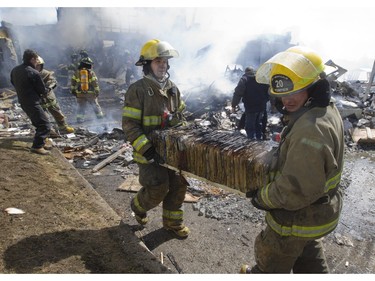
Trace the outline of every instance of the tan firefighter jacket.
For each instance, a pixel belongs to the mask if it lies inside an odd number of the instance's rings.
[[[56,97],[53,90],[57,85],[57,81],[55,77],[54,78],[54,73],[53,71],[49,71],[43,68],[40,72],[40,76],[41,76],[46,87],[49,90],[45,98],[42,98],[42,108],[46,108],[57,105]]]
[[[343,167],[344,143],[344,136],[342,119],[335,105],[331,102],[327,107],[315,107],[302,113],[299,117],[293,119],[293,114],[282,134],[282,139],[270,175],[269,183],[260,189],[258,193],[258,200],[269,210],[266,215],[266,223],[281,236],[295,236],[310,239],[315,239],[324,236],[334,230],[337,226],[342,205],[341,193],[338,188]]]
[[[142,156],[152,145],[151,141],[148,139],[148,135],[154,130],[161,129],[177,125],[184,120],[182,113],[186,104],[182,101],[180,91],[172,81],[167,80],[163,89],[154,81],[147,77],[145,77],[131,84],[125,95],[122,122],[122,126],[127,139],[132,145],[134,149],[134,160],[140,163],[147,163],[147,160]]]
[[[88,91],[82,91],[81,88],[80,69],[76,70],[71,79],[71,94],[75,95],[77,97],[96,97],[100,94],[100,89],[97,77],[94,71],[92,70],[87,70],[89,75],[88,79],[89,87]]]

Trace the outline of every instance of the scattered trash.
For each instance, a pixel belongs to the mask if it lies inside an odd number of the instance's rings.
[[[16,208],[11,207],[7,208],[3,211],[7,212],[10,215],[17,215],[26,213],[22,210],[17,208]]]
[[[349,238],[338,233],[335,233],[334,236],[337,244],[339,245],[343,245],[352,247],[354,246],[353,242]]]

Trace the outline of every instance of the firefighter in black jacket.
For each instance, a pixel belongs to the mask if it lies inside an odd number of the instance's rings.
[[[39,73],[35,68],[37,63],[38,55],[34,50],[28,49],[24,51],[23,58],[23,63],[12,69],[10,76],[11,83],[15,87],[20,105],[23,110],[31,120],[32,124],[36,129],[32,146],[30,151],[39,154],[46,155],[51,153],[44,148],[46,140],[50,133],[51,127],[48,116],[41,105],[42,101],[46,96],[48,91]]]

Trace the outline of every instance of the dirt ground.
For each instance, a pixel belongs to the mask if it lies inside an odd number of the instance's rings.
[[[117,188],[123,180],[113,173],[113,167],[107,167],[98,175],[94,175],[89,169],[80,171],[95,189],[122,218],[125,223],[130,225],[136,234],[159,259],[163,256],[164,264],[177,273],[238,273],[241,263],[254,264],[254,255],[253,246],[256,235],[265,227],[264,220],[257,215],[255,219],[240,215],[236,218],[232,218],[217,220],[200,214],[194,203],[185,203],[185,221],[192,231],[187,240],[178,240],[173,238],[161,228],[161,207],[156,208],[149,212],[150,222],[145,228],[140,228],[132,216],[129,207],[130,200],[135,194],[126,192],[118,192]],[[341,220],[337,229],[323,240],[330,269],[332,273],[375,273],[375,221],[374,217],[375,197],[375,177],[374,168],[375,154],[371,151],[360,154],[346,153],[346,168],[343,179],[343,185],[345,197],[345,203]],[[241,204],[243,196],[230,194],[238,199],[237,206],[232,206],[232,211],[238,209],[243,212],[247,211],[257,214],[258,210],[253,207],[249,201],[246,205]],[[220,200],[215,199],[219,209],[225,204],[226,196],[222,195]],[[167,256],[171,254],[175,258],[174,265]]]
[[[0,142],[0,159],[2,164],[0,171],[0,208],[16,207],[25,211],[23,215],[10,215],[5,212],[1,212],[0,229],[1,252],[0,273],[170,273],[237,273],[242,263],[253,264],[253,244],[256,236],[264,226],[263,220],[246,220],[242,218],[217,220],[200,214],[192,203],[185,203],[185,220],[192,232],[186,240],[178,240],[162,228],[160,206],[149,212],[150,222],[145,228],[139,228],[129,209],[129,203],[134,194],[130,192],[116,191],[124,180],[114,172],[110,164],[95,174],[89,169],[78,169],[79,173],[72,165],[60,157],[60,153],[54,148],[53,155],[44,157],[28,152],[31,141],[3,139]],[[329,265],[332,273],[375,273],[374,236],[375,231],[374,212],[375,208],[374,165],[374,153],[370,151],[358,155],[348,154],[344,181],[345,189],[345,203],[342,217],[338,228],[323,240]],[[142,241],[153,254],[153,258],[149,257],[135,240]],[[166,268],[155,266],[154,261],[159,264],[163,263]],[[245,208],[251,211],[253,207],[249,203]],[[226,196],[224,191],[220,198],[225,201]]]
[[[135,237],[129,227],[122,223],[121,219],[62,156],[56,149],[51,156],[42,156],[28,152],[31,140],[0,139],[0,207],[1,211],[0,216],[0,273],[159,273],[168,272]],[[24,214],[12,215],[5,211],[9,208],[16,208],[22,210]]]

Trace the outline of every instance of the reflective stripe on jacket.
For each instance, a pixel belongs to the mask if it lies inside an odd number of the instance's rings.
[[[315,107],[305,112],[297,119],[293,121],[293,125],[280,144],[279,153],[276,164],[271,175],[271,181],[260,189],[260,199],[263,205],[270,209],[266,216],[266,222],[274,231],[283,236],[295,236],[307,238],[319,238],[334,230],[337,225],[342,205],[342,198],[338,188],[343,167],[344,143],[344,131],[341,117],[335,105],[331,103],[328,107]],[[323,198],[325,195],[328,199],[321,204],[319,199]]]
[[[154,130],[162,129],[163,119],[166,112],[173,114],[179,113],[186,107],[181,99],[180,92],[173,82],[168,79],[165,86],[163,89],[154,81],[146,77],[145,77],[131,84],[125,95],[125,99],[124,104],[122,120],[122,126],[128,141],[131,143],[134,149],[134,160],[140,163],[148,163],[142,155],[152,146],[152,145],[147,136]],[[182,114],[179,119],[182,121]]]

